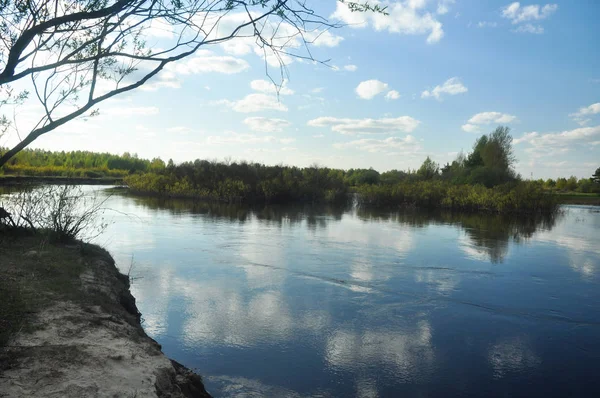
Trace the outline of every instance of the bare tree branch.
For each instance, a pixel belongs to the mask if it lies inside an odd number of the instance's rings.
[[[269,57],[273,57],[279,65],[282,80],[287,76],[286,61],[290,56],[316,61],[310,49],[329,29],[339,27],[313,11],[307,4],[307,0],[14,0],[0,2],[0,106],[14,106],[28,99],[28,91],[14,93],[9,85],[29,81],[44,115],[14,147],[0,155],[0,167],[21,150],[43,135],[91,111],[103,101],[138,88],[155,76],[169,64],[194,54],[199,48],[252,37],[263,54],[267,76],[274,82],[268,71]],[[148,47],[145,37],[155,22],[166,25],[174,37],[164,49],[154,52]],[[344,0],[332,0],[346,4],[353,11],[373,11],[385,13],[385,8]],[[11,128],[18,129],[0,113],[0,137]],[[111,81],[115,88],[99,92],[100,81],[105,85]],[[244,15],[244,20],[226,18],[233,15]],[[220,25],[238,21],[227,30]]]

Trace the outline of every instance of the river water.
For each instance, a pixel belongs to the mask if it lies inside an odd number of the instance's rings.
[[[162,345],[166,354],[202,374],[208,390],[216,397],[346,397],[555,396],[600,397],[600,208],[566,206],[557,217],[535,219],[442,213],[375,211],[307,206],[249,207],[200,204],[114,195],[108,199],[106,217],[115,222],[95,241],[111,251],[121,270],[133,276],[132,291],[143,315],[145,331]]]

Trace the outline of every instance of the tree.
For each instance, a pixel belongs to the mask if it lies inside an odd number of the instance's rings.
[[[332,24],[309,8],[303,0],[11,0],[0,0],[0,109],[8,114],[25,101],[33,100],[38,103],[41,116],[27,127],[18,144],[0,155],[0,168],[16,154],[39,137],[79,117],[96,115],[100,104],[108,99],[141,87],[170,65],[195,53],[201,48],[234,40],[253,39],[264,58],[277,61],[284,74],[286,57],[300,57],[313,60],[309,46],[337,25]],[[173,36],[160,50],[154,50],[146,44],[147,33],[158,26]],[[385,8],[346,0],[338,0],[357,12],[371,11],[385,14]],[[4,114],[0,114],[0,133],[20,127]]]
[[[556,181],[556,188],[561,191],[566,189],[567,187],[567,179],[565,178],[558,178]]]
[[[516,160],[513,152],[512,143],[513,140],[510,134],[510,128],[505,126],[498,126],[489,136],[486,145],[482,148],[481,153],[484,165],[487,167],[494,168],[505,171],[510,170],[514,164]]]
[[[600,167],[596,169],[595,173],[591,176],[593,182],[596,183],[600,183]]]
[[[565,188],[570,191],[574,191],[577,189],[578,185],[578,181],[577,177],[573,176],[571,176],[567,181],[566,183],[566,187]]]
[[[544,187],[547,189],[551,189],[555,187],[557,182],[550,178],[548,178],[544,183]]]
[[[439,175],[439,164],[431,160],[429,156],[428,156],[418,170],[417,173],[422,179],[429,180]]]
[[[469,154],[462,164],[457,161],[453,162],[455,173],[447,173],[453,169],[446,170],[446,175],[454,174],[460,177],[454,181],[463,180],[475,184],[482,184],[487,187],[491,187],[518,179],[513,167],[516,160],[512,146],[512,138],[509,127],[499,126],[493,132],[488,135],[484,135],[477,139],[473,147],[473,152]]]

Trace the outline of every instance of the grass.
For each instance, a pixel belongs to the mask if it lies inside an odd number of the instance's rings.
[[[0,302],[0,347],[5,346],[13,334],[27,327],[32,316],[51,302],[50,298],[72,299],[77,290],[75,282],[83,270],[83,264],[77,260],[78,253],[75,249],[66,251],[62,248],[49,244],[46,238],[40,235],[36,236],[20,236],[2,235],[0,245],[0,272],[3,277],[0,281],[0,296],[4,298]]]
[[[569,204],[592,205],[600,205],[600,194],[592,193],[564,192],[566,193],[554,193],[553,196],[557,199],[558,203],[563,204]]]
[[[0,298],[0,349],[6,346],[14,334],[20,331],[32,331],[32,321],[37,313],[56,301],[68,301],[81,302],[85,305],[106,305],[108,301],[99,294],[82,291],[81,275],[86,269],[93,266],[93,260],[100,258],[106,261],[112,261],[107,252],[95,246],[76,242],[67,245],[50,243],[47,236],[43,234],[34,235],[25,231],[7,233],[0,230]]]

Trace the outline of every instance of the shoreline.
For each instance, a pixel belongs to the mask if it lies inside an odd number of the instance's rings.
[[[7,175],[3,176],[0,176],[0,186],[4,185],[11,186],[25,184],[56,184],[79,185],[117,185],[123,182],[123,178],[111,177],[94,178],[82,177],[47,176],[26,176]]]
[[[98,246],[80,243],[52,245],[37,236],[14,237],[0,231],[2,241],[0,247],[0,271],[6,279],[0,285],[4,302],[0,304],[0,328],[5,330],[0,343],[0,396],[21,397],[35,396],[56,397],[69,397],[94,396],[101,397],[128,396],[168,398],[210,397],[204,387],[201,377],[181,364],[166,357],[158,343],[147,335],[141,326],[141,314],[131,293],[129,277],[119,272],[113,259],[107,251]]]

